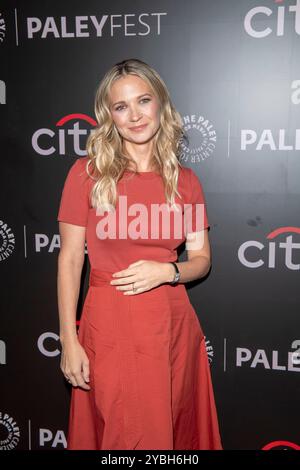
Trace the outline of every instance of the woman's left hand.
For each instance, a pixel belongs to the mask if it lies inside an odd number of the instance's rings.
[[[160,285],[161,283],[171,282],[174,276],[174,268],[170,263],[142,260],[141,260],[129,265],[127,269],[114,273],[113,277],[118,279],[115,279],[110,282],[111,285],[115,285],[117,290],[123,291],[123,295],[133,295],[142,293]],[[134,284],[134,291],[133,288],[133,282]]]

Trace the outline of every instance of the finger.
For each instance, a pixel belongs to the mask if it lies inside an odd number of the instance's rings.
[[[120,271],[112,274],[112,277],[115,278],[119,278],[124,276],[125,277],[129,275],[131,273],[127,271],[129,270],[122,270],[124,271]]]
[[[128,266],[129,268],[140,265],[140,264],[144,263],[144,260],[140,260],[136,262],[131,264]]]
[[[79,387],[85,390],[89,390],[92,388],[83,380],[82,380],[78,383],[78,387]]]
[[[133,290],[133,285],[134,283],[134,288],[137,289],[138,287],[138,283],[133,281],[128,284],[120,286],[116,286],[116,289],[120,291],[128,291]]]
[[[132,276],[110,281],[110,284],[113,285],[124,285],[132,283],[137,281],[138,280],[136,276],[134,275],[132,275]]]
[[[77,381],[77,377],[81,374],[77,372],[68,372],[67,375],[68,379],[69,377],[69,381],[75,388],[78,384]]]
[[[90,388],[91,387],[87,384],[85,382],[82,375],[81,374],[77,374],[79,375],[76,375],[76,386],[80,387],[86,390],[89,390]]]
[[[76,386],[76,384],[75,380],[70,377],[68,377],[67,380],[68,383],[73,386]]]
[[[117,278],[129,276],[135,274],[134,270],[131,269],[132,266],[133,265],[130,265],[131,267],[129,267],[126,269],[112,274],[113,279],[114,278]]]
[[[125,295],[134,295],[139,294],[146,291],[147,290],[140,288],[142,287],[138,287],[133,291],[132,289],[127,291],[122,294]]]
[[[133,292],[132,287],[131,285],[131,289],[123,293],[123,295],[133,295],[142,293],[147,291],[151,289],[151,287],[148,287],[146,283],[146,281],[141,281],[137,284],[135,283],[134,285],[135,289]]]
[[[90,378],[89,380],[89,363],[84,362],[83,365],[83,370],[82,374],[85,382],[89,382]]]

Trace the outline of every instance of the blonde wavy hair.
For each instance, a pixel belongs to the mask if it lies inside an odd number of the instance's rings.
[[[96,91],[94,110],[98,125],[92,130],[87,139],[86,148],[88,159],[85,172],[95,181],[90,197],[92,207],[108,210],[116,207],[117,197],[117,183],[122,177],[125,170],[133,167],[137,173],[137,167],[136,162],[124,152],[122,137],[115,126],[109,108],[109,97],[110,89],[115,80],[130,74],[138,76],[147,82],[160,103],[160,126],[154,138],[154,154],[150,164],[162,177],[164,183],[166,202],[172,206],[175,202],[175,193],[181,198],[177,190],[180,161],[179,162],[181,142],[184,137],[183,123],[179,114],[172,104],[166,85],[157,72],[151,67],[139,59],[128,59],[116,64],[105,74]]]

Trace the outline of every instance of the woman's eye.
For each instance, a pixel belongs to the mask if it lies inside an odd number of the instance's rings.
[[[114,109],[117,111],[121,111],[125,106],[123,105],[121,105],[116,108]],[[143,98],[145,99],[141,99],[140,102],[148,102],[152,100],[149,98]]]

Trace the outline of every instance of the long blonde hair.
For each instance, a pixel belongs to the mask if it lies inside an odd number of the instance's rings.
[[[122,138],[114,124],[109,107],[109,92],[114,81],[123,76],[130,74],[138,76],[147,82],[159,100],[160,106],[160,126],[154,138],[154,154],[151,163],[162,177],[164,184],[166,201],[172,205],[175,201],[175,193],[181,198],[177,189],[180,163],[179,156],[181,140],[185,137],[181,118],[171,101],[166,85],[157,72],[147,64],[138,59],[129,59],[116,64],[105,74],[98,87],[96,92],[94,110],[98,125],[91,132],[87,140],[86,147],[88,158],[86,169],[87,174],[96,181],[90,195],[91,206],[95,208],[105,208],[116,207],[117,195],[117,183],[129,165],[137,170],[136,162],[129,156],[124,153],[123,149]]]

